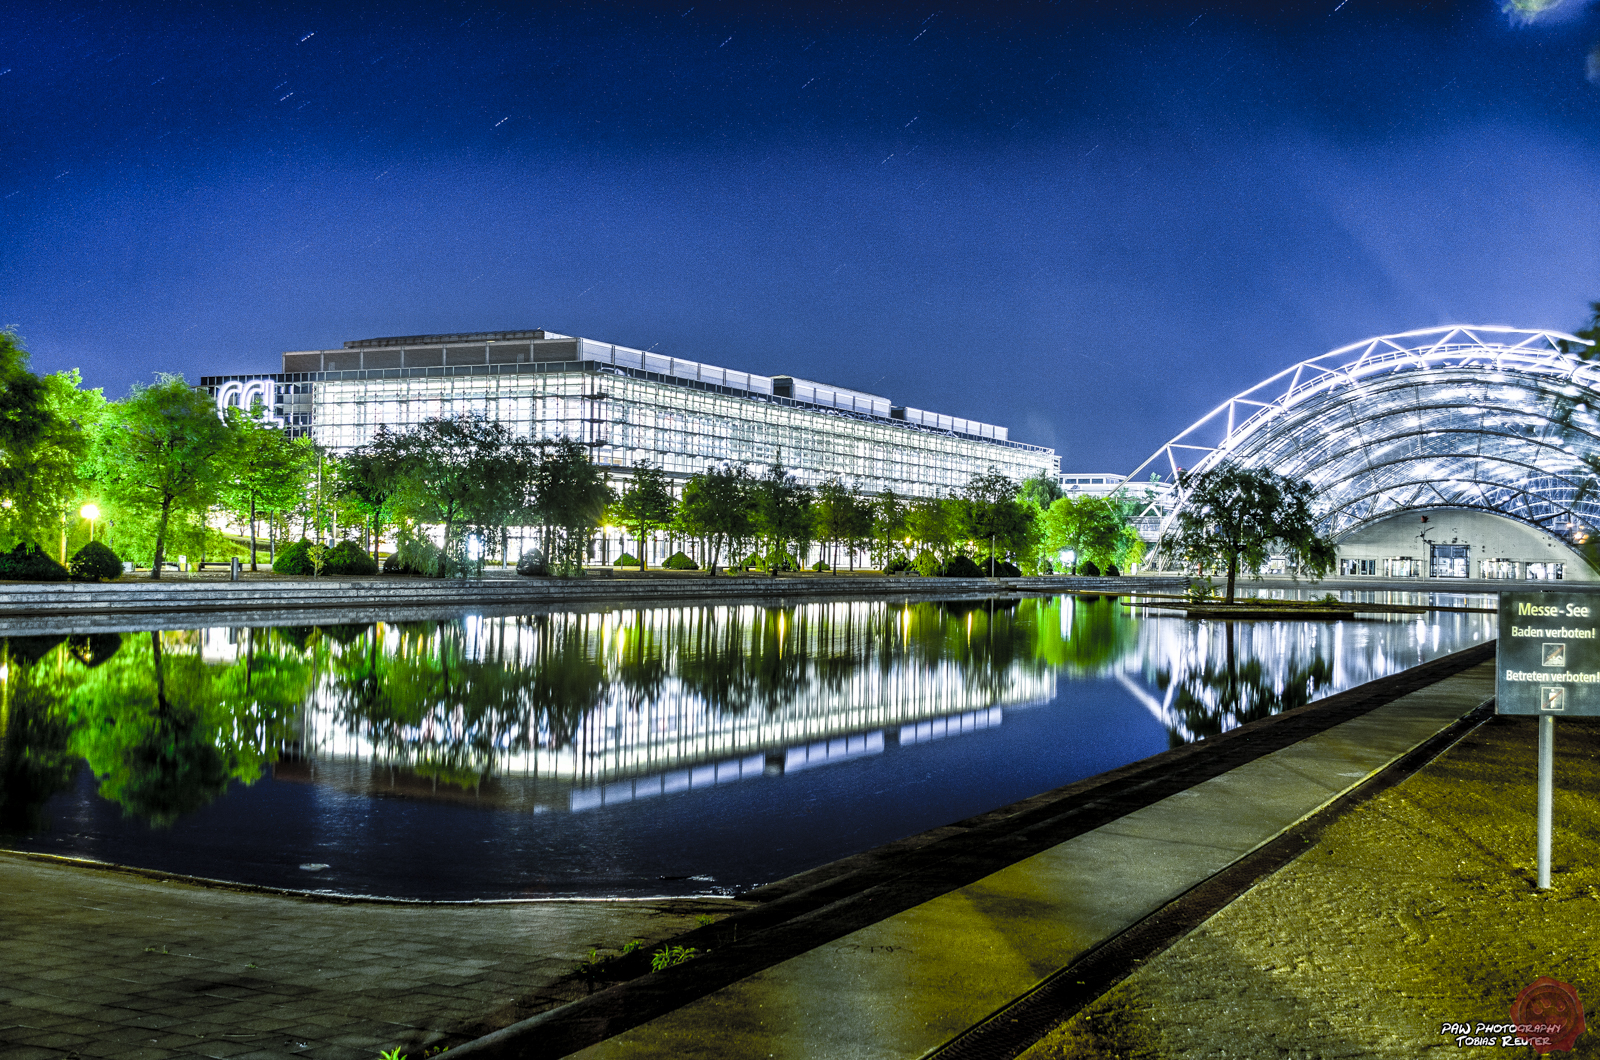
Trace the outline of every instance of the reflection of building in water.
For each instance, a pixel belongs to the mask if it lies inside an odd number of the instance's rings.
[[[1190,742],[1417,665],[1440,654],[1442,644],[1466,645],[1492,636],[1493,615],[1433,612],[1423,615],[1395,615],[1350,621],[1190,621],[1174,616],[1150,616],[1140,623],[1137,648],[1125,655],[1116,673],[1119,683],[1174,735],[1175,741]]]
[[[316,759],[325,773],[339,761],[436,773],[457,785],[491,776],[502,790],[526,780],[555,781],[585,789],[570,793],[573,809],[843,761],[882,751],[885,741],[907,743],[998,725],[1002,708],[1045,702],[1055,695],[1056,675],[1024,653],[975,659],[950,643],[974,625],[929,605],[902,608],[880,602],[827,602],[780,608],[733,606],[499,618],[468,617],[459,624],[428,628],[429,647],[405,643],[418,631],[386,625],[339,649],[305,706],[299,754]],[[388,664],[382,697],[363,705],[353,673],[376,673]],[[409,706],[396,701],[408,689],[427,689]],[[422,657],[444,661],[419,674]]]

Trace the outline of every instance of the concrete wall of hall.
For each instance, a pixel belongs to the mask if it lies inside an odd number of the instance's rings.
[[[1440,581],[1427,577],[1431,545],[1467,544],[1471,578],[1479,577],[1481,560],[1516,560],[1519,579],[1526,580],[1527,563],[1563,563],[1563,581],[1600,581],[1574,548],[1550,535],[1518,521],[1482,511],[1454,509],[1417,509],[1385,518],[1352,531],[1338,541],[1339,560],[1376,560],[1381,575],[1385,558],[1410,557],[1419,560],[1424,574],[1419,580]]]

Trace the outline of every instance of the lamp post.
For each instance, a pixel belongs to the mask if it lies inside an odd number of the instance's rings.
[[[83,505],[80,509],[79,515],[90,522],[90,540],[92,543],[95,539],[95,522],[100,516],[101,512],[97,505],[92,501]]]

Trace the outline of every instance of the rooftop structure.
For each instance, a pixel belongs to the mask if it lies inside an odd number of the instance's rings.
[[[434,416],[479,413],[509,424],[520,436],[544,440],[571,438],[589,447],[598,463],[626,468],[647,460],[681,477],[722,462],[761,468],[779,460],[809,484],[836,475],[870,491],[887,487],[916,496],[955,489],[991,466],[1017,479],[1058,470],[1054,450],[1012,441],[1003,426],[893,404],[887,397],[791,376],[752,373],[541,330],[387,337],[346,342],[340,349],[285,352],[281,372],[268,376],[207,377],[201,380],[220,406],[263,404],[286,428],[305,433],[335,452],[365,444],[381,424],[397,429]]]
[[[1166,444],[1128,477],[1137,482],[1154,471],[1173,481],[1183,469],[1198,473],[1227,463],[1266,468],[1314,485],[1325,531],[1340,541],[1341,556],[1381,523],[1391,524],[1378,535],[1391,552],[1411,538],[1420,555],[1350,557],[1358,573],[1416,571],[1418,576],[1539,578],[1576,555],[1561,545],[1581,542],[1600,529],[1600,498],[1588,462],[1600,430],[1600,366],[1570,353],[1590,344],[1562,332],[1491,325],[1428,328],[1364,340],[1294,365],[1221,404]],[[1524,526],[1520,544],[1495,544],[1496,551],[1530,550],[1528,557],[1497,555],[1478,539],[1492,523],[1464,516],[1440,522],[1439,512],[1480,513]],[[1149,513],[1166,529],[1184,500],[1180,484]],[[1396,537],[1392,520],[1412,513],[1418,530]],[[1451,533],[1451,523],[1474,529]]]

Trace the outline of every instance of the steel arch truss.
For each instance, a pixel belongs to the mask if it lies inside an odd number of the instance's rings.
[[[1313,483],[1317,492],[1325,531],[1337,536],[1397,512],[1427,506],[1492,511],[1566,538],[1600,529],[1600,490],[1589,487],[1593,473],[1584,457],[1600,453],[1600,365],[1567,352],[1590,344],[1566,333],[1491,325],[1438,327],[1372,338],[1296,364],[1218,406],[1158,450],[1126,479],[1130,487],[1154,473],[1175,484],[1156,514],[1164,534],[1186,497],[1177,480],[1179,471],[1202,472],[1226,463],[1265,468]]]

